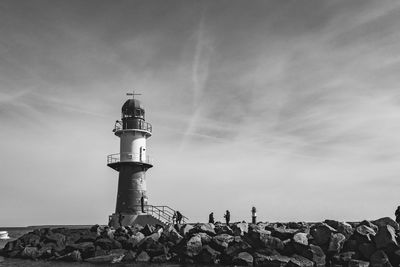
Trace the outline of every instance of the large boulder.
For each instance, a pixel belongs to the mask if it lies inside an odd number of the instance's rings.
[[[314,262],[316,267],[321,267],[325,266],[326,258],[326,257],[322,249],[318,246],[311,244],[310,244],[307,250],[302,251],[302,256]]]
[[[82,258],[89,258],[94,256],[95,248],[94,244],[91,242],[81,242],[83,243],[72,244],[67,246],[66,248],[67,250],[72,252],[72,251],[76,250],[80,251]]]
[[[233,258],[232,262],[234,265],[245,266],[253,266],[253,257],[250,253],[246,252],[240,252],[238,255]]]
[[[398,249],[398,244],[396,240],[396,237],[395,230],[391,225],[387,224],[388,225],[380,226],[378,231],[374,237],[375,244],[378,249],[389,249],[393,251],[394,250]]]
[[[358,239],[360,243],[363,242],[367,241],[371,241],[374,236],[376,235],[376,231],[371,227],[365,224],[364,224],[357,226],[355,232],[356,233],[355,238],[357,239]],[[359,237],[357,238],[357,234]],[[361,237],[362,239],[359,238]]]
[[[371,255],[370,262],[370,266],[373,267],[392,267],[387,255],[383,250],[377,250],[376,252]]]
[[[193,235],[187,242],[185,248],[185,255],[192,257],[197,256],[201,251],[202,247],[201,236],[199,235]]]
[[[129,245],[130,249],[132,249],[139,245],[143,241],[145,237],[143,233],[139,232],[137,232],[137,233],[133,235],[129,238],[127,242]]]
[[[370,243],[363,243],[358,246],[358,249],[361,255],[365,260],[369,260],[371,256],[376,250],[376,248],[374,244]]]
[[[308,235],[306,233],[298,232],[300,233],[296,233],[293,237],[293,241],[298,244],[305,245],[303,246],[308,246]]]
[[[211,236],[215,236],[216,234],[215,229],[214,231],[215,226],[211,223],[199,223],[195,225],[194,228],[189,231],[190,234],[201,233],[199,232],[205,233]]]
[[[183,224],[185,225],[180,226],[179,231],[180,234],[184,237],[186,237],[193,228],[194,227],[188,224]]]
[[[136,261],[139,262],[149,262],[151,258],[150,257],[147,253],[146,251],[143,251],[139,253],[136,257]]]
[[[399,231],[399,224],[395,221],[389,217],[385,217],[372,221],[373,224],[379,227],[383,227],[389,225],[392,227],[393,227],[396,232]]]
[[[212,238],[211,246],[218,251],[222,252],[226,250],[228,248],[230,241],[231,243],[234,239],[234,237],[230,235],[226,234],[219,234],[221,235],[217,235]]]
[[[282,240],[290,239],[300,230],[296,229],[288,229],[284,227],[274,227],[271,231],[271,235],[278,238]]]
[[[219,262],[219,258],[221,254],[221,253],[215,250],[211,247],[208,245],[206,245],[202,247],[201,251],[197,257],[197,259],[200,263],[205,264],[218,264]]]
[[[27,246],[22,250],[21,255],[22,258],[32,259],[36,259],[40,257],[41,255],[38,248],[36,247],[31,247]]]
[[[244,222],[240,222],[242,223],[235,223],[231,225],[232,231],[233,229],[233,234],[236,236],[242,236],[247,233],[248,233],[249,229],[248,223]]]
[[[313,238],[313,243],[316,245],[323,247],[328,246],[331,236],[331,234],[335,233],[338,231],[325,223],[318,223],[311,227],[310,232],[310,233]]]
[[[146,236],[148,236],[154,233],[156,229],[154,226],[147,224],[146,224],[143,229],[140,230],[140,232],[144,234]]]
[[[328,249],[329,252],[338,253],[343,249],[344,241],[345,243],[346,237],[341,233],[332,233],[329,244]]]

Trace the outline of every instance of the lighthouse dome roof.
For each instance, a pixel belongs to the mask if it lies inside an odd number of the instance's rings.
[[[136,109],[144,109],[144,107],[140,100],[134,99],[129,99],[123,104],[122,108],[122,112],[129,111],[134,111]]]

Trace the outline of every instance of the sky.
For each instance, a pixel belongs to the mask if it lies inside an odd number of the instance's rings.
[[[400,30],[400,3],[395,1],[343,0],[288,0],[254,1],[222,0],[116,1],[1,0],[0,9],[0,226],[19,226],[49,224],[105,224],[115,209],[118,173],[106,166],[106,155],[119,152],[119,140],[112,132],[115,120],[120,119],[121,106],[126,101],[128,92],[136,91],[146,110],[146,121],[153,125],[153,136],[147,140],[147,150],[155,165],[146,174],[149,204],[169,206],[180,211],[193,222],[206,221],[213,210],[216,220],[222,221],[225,210],[230,209],[232,221],[251,220],[251,206],[257,207],[258,219],[262,221],[315,221],[329,219],[348,221],[394,217],[394,211],[400,203]]]

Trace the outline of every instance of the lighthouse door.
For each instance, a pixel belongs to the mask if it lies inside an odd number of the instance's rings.
[[[145,149],[142,145],[142,147],[140,147],[140,161],[142,162],[146,162],[146,147]]]

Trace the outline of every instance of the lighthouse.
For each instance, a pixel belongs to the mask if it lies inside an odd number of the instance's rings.
[[[108,155],[107,160],[107,165],[119,173],[118,182],[118,188],[115,213],[109,216],[109,225],[116,227],[130,225],[143,221],[143,217],[148,216],[148,211],[146,185],[146,171],[152,167],[147,151],[146,143],[148,138],[152,135],[152,125],[145,121],[145,110],[141,102],[134,97],[139,94],[126,94],[133,97],[127,100],[122,106],[121,115],[121,120],[117,120],[114,127],[113,132],[120,140],[120,153]]]

